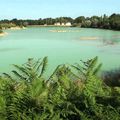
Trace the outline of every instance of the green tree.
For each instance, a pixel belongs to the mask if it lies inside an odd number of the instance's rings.
[[[110,24],[111,28],[116,30],[120,30],[120,14],[112,14],[109,19],[110,20]]]

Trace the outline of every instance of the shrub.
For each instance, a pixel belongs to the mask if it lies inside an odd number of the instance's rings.
[[[120,88],[112,88],[105,85],[101,79],[96,75],[99,70],[102,64],[97,64],[98,59],[96,56],[95,58],[81,63],[84,63],[82,67],[79,63],[77,66],[72,66],[62,65],[58,66],[48,80],[44,79],[44,75],[47,65],[47,57],[44,58],[36,62],[32,59],[29,59],[27,63],[21,66],[13,65],[18,69],[12,71],[13,75],[10,75],[4,72],[4,76],[1,76],[0,87],[0,117],[4,120],[119,120],[120,112]],[[78,72],[72,73],[74,67]]]

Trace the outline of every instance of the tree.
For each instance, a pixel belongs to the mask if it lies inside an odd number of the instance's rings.
[[[74,22],[77,23],[81,23],[85,21],[85,17],[84,16],[80,16],[80,17],[75,18]]]
[[[110,25],[112,29],[120,30],[120,14],[112,14],[109,19],[110,21]]]
[[[98,27],[99,17],[97,16],[93,16],[90,18],[91,22],[91,27],[93,28],[97,28]]]

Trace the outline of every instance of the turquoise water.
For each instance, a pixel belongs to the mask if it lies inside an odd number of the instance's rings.
[[[76,28],[62,27],[30,27],[26,29],[16,30],[8,30],[4,31],[8,33],[9,34],[3,37],[0,37],[0,73],[5,72],[7,72],[13,69],[12,64],[21,64],[26,62],[28,58],[35,58],[36,60],[39,58],[43,58],[44,56],[48,56],[49,60],[48,67],[48,71],[52,72],[57,65],[66,63],[69,64],[79,63],[80,60],[86,60],[92,58],[96,56],[99,56],[99,61],[103,63],[102,71],[103,70],[108,70],[120,67],[120,32],[118,31],[103,30],[95,29]]]

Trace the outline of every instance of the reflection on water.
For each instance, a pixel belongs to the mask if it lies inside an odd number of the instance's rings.
[[[103,42],[108,42],[108,45],[110,41],[110,43],[113,42],[118,42],[119,44],[120,40],[120,36],[111,36],[111,38],[109,39],[103,37],[97,36],[83,36],[78,39],[83,40],[99,40]]]
[[[114,40],[103,40],[105,39],[102,40],[103,46],[111,45],[115,45],[120,43]]]
[[[109,38],[106,38],[98,36],[83,36],[78,39],[80,40],[89,41],[87,40],[91,41],[95,41],[98,42],[102,44],[101,47],[102,45],[105,46],[112,45],[116,45],[120,43],[120,36],[114,35],[115,36],[111,36],[111,38],[107,39]]]
[[[120,39],[120,35],[113,35],[112,38],[116,39]]]

